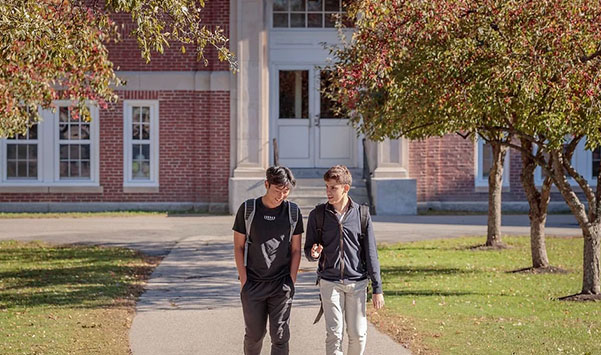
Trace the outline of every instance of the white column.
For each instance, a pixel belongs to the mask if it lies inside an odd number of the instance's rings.
[[[230,212],[235,212],[241,202],[265,191],[261,183],[269,163],[269,146],[268,131],[269,125],[268,106],[269,100],[267,47],[266,10],[264,0],[231,0],[230,36],[231,46],[237,57],[239,66],[239,72],[232,76],[231,91],[231,143],[232,175],[230,179]]]

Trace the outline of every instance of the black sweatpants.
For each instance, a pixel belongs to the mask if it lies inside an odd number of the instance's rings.
[[[259,355],[261,352],[262,342],[266,332],[266,327],[267,319],[269,316],[269,323],[271,342],[271,355],[289,354],[289,340],[290,336],[289,325],[290,312],[294,293],[294,285],[290,276],[288,275],[278,280],[270,281],[257,281],[247,280],[241,291],[241,299],[245,322],[244,355]]]

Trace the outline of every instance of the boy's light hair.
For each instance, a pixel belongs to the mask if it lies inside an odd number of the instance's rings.
[[[352,185],[352,176],[350,172],[346,166],[342,165],[335,165],[328,170],[324,175],[324,181],[333,180],[340,184],[345,184]]]

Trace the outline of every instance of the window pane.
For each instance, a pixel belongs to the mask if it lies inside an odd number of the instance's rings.
[[[320,74],[320,118],[326,119],[331,118],[344,118],[335,112],[336,108],[338,107],[338,103],[336,101],[329,99],[323,91],[326,90],[326,93],[331,83],[331,73],[328,71],[321,71]]]
[[[132,139],[137,140],[141,139],[140,138],[140,125],[135,123],[134,122],[132,129]]]
[[[68,107],[60,107],[59,110],[59,121],[62,122],[68,122],[69,116],[69,111]]]
[[[60,172],[60,177],[68,177],[69,175],[68,166],[69,168],[69,163],[66,161],[61,161],[59,166]]]
[[[59,127],[59,139],[65,140],[68,139],[68,127],[70,127],[66,124],[60,124]]]
[[[29,144],[28,147],[28,157],[30,160],[34,160],[37,159],[37,144]]]
[[[9,161],[7,164],[7,177],[11,178],[12,177],[16,177],[17,175],[17,162],[15,161]]]
[[[144,123],[149,123],[150,121],[150,108],[148,107],[142,107],[141,110],[141,121]]]
[[[304,70],[299,70],[295,71],[279,71],[279,118],[291,118],[304,119],[308,118],[308,71]]]
[[[139,122],[140,120],[140,107],[135,106],[133,107],[132,108],[132,122]]]
[[[290,13],[290,27],[293,28],[302,28],[306,27],[305,24],[305,14],[303,13],[298,14],[294,13]]]
[[[20,161],[21,160],[27,159],[27,145],[22,144],[18,144],[20,145],[17,145],[17,157]]]
[[[601,161],[601,148],[596,148],[592,153],[592,167],[593,177],[597,177],[599,174],[600,167]]]
[[[60,151],[60,159],[63,160],[68,160],[69,158],[69,145],[67,145],[61,144],[59,149]]]
[[[90,173],[90,162],[88,161],[82,161],[81,163],[81,167],[80,176],[89,178],[91,176]]]
[[[150,139],[150,125],[148,124],[143,124],[142,127],[142,139]]]
[[[337,16],[337,14],[335,13],[326,13],[325,16],[325,25],[324,27],[328,28],[332,28],[336,26]]]
[[[69,138],[75,140],[79,140],[80,138],[79,125],[75,124],[71,124],[69,128],[70,133]]]
[[[308,15],[308,27],[310,27],[314,28],[319,27],[319,28],[323,27],[323,15],[321,14],[315,14],[311,13],[309,14]]]
[[[17,145],[15,144],[7,144],[7,159],[16,159],[17,157]]]
[[[288,13],[274,13],[273,16],[273,27],[276,28],[287,28],[288,26]]]
[[[28,165],[26,161],[18,161],[17,164],[17,171],[16,176],[19,177],[27,177],[27,165]]]
[[[71,145],[70,146],[70,160],[79,160],[80,158],[80,146],[75,144]]]
[[[81,138],[82,140],[86,140],[90,139],[90,124],[86,123],[85,123],[81,125]]]
[[[89,160],[90,158],[90,145],[88,144],[84,144],[86,145],[81,145],[81,159]]]
[[[77,161],[71,161],[69,165],[69,177],[79,177],[80,175],[79,166],[79,162]]]
[[[290,10],[293,11],[305,11],[305,0],[290,0]]]
[[[308,0],[307,5],[308,11],[323,11],[323,6],[322,0]]]
[[[33,178],[37,178],[37,161],[30,161],[29,164],[29,169],[28,176]]]
[[[340,11],[340,5],[339,0],[325,0],[325,11]]]
[[[492,147],[490,144],[486,143],[485,142],[482,146],[482,177],[484,178],[488,178],[490,170],[492,167],[493,158]]]
[[[288,0],[274,0],[273,3],[273,10],[276,11],[287,11],[288,9]]]
[[[145,144],[141,146],[142,154],[143,158],[141,159],[146,159],[146,160],[150,159],[150,155],[149,150],[150,152],[150,146],[149,144]]]
[[[149,178],[150,176],[150,164],[148,161],[144,161],[143,163],[142,161],[142,172],[144,177]]]
[[[35,140],[36,138],[37,140],[37,134],[38,126],[39,125],[35,124],[30,127],[28,132],[29,134],[29,139]]]

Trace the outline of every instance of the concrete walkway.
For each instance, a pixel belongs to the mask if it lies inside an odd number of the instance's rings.
[[[239,296],[239,284],[237,280],[231,241],[222,238],[200,237],[191,237],[180,242],[155,271],[148,285],[146,293],[140,299],[130,334],[131,349],[134,355],[185,354],[241,354],[244,326]],[[291,319],[290,354],[320,354],[324,352],[325,332],[323,319],[316,325],[311,324],[319,308],[318,294],[314,285],[315,275],[314,266],[304,260],[301,265],[302,272],[297,281]],[[370,323],[368,331],[368,354],[410,354],[407,350],[387,336],[379,332]],[[269,354],[269,335],[266,335],[262,354]]]
[[[48,219],[0,219],[0,239],[37,240],[59,243],[80,243],[130,247],[151,254],[167,256],[152,275],[147,288],[137,305],[137,313],[130,332],[130,343],[134,355],[167,354],[241,354],[244,327],[239,298],[239,288],[234,265],[231,237],[232,216],[217,216],[189,217],[68,218]],[[404,217],[374,217],[377,240],[383,243],[486,234],[486,216],[408,216]],[[317,325],[311,324],[319,306],[314,280],[314,265],[302,260],[291,321],[291,354],[324,353],[325,330],[322,319]],[[368,332],[367,354],[409,354],[407,350],[370,325]],[[572,216],[568,215],[549,216],[546,230],[548,235],[567,236],[580,236],[581,232]],[[528,217],[521,215],[510,215],[503,218],[502,233],[528,235]],[[269,337],[266,336],[263,353],[269,353]]]

